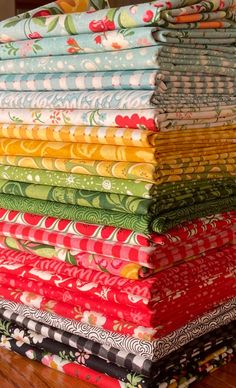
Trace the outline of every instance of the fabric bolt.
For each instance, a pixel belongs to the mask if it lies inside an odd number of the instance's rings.
[[[56,125],[101,126],[109,126],[114,127],[146,129],[156,131],[156,126],[153,115],[153,109],[139,110],[137,114],[137,110],[91,110],[53,110],[47,109],[41,110],[37,109],[33,111],[30,109],[19,109],[15,110],[9,109],[0,109],[0,122],[6,124],[26,124],[33,125],[37,124]]]
[[[142,280],[142,284],[138,281],[119,278],[113,275],[101,273],[89,269],[81,268],[65,263],[61,263],[51,259],[47,259],[41,260],[40,257],[23,252],[16,252],[8,250],[1,250],[3,258],[9,262],[35,267],[39,274],[43,271],[49,272],[47,277],[50,284],[52,278],[59,281],[59,284],[66,289],[70,289],[71,285],[82,295],[86,294],[95,299],[101,298],[106,294],[106,300],[115,301],[115,303],[123,303],[125,300],[127,305],[133,305],[147,312],[147,308],[153,310],[158,303],[169,296],[172,300],[174,295],[180,296],[185,294],[184,287],[188,289],[202,282],[202,275],[207,273],[211,276],[215,275],[219,276],[222,272],[217,263],[225,257],[227,257],[227,262],[231,263],[234,256],[235,248],[227,246],[219,251],[211,250],[207,252],[200,258],[187,263],[180,263],[180,266],[176,266],[156,274],[155,276],[148,279]],[[126,277],[132,273],[127,268]],[[165,289],[161,288],[161,284],[166,284]],[[53,286],[58,284],[53,280]],[[207,259],[207,265],[204,263]],[[39,279],[34,275],[39,282]],[[132,264],[131,268],[133,272]]]
[[[175,94],[180,93],[184,90],[189,94],[193,94],[197,93],[206,94],[206,84],[207,86],[207,92],[211,94],[230,94],[234,93],[235,89],[235,82],[232,77],[218,76],[213,77],[208,75],[189,73],[182,74],[176,72],[173,74],[167,71],[160,72],[156,76],[156,91],[165,90],[165,92],[171,93]]]
[[[235,263],[235,259],[231,256],[226,255],[227,250],[224,250],[225,256],[225,266],[220,268],[218,259],[221,264],[221,257],[206,255],[206,259],[210,260],[208,265],[203,266],[204,259],[196,260],[193,264],[180,265],[179,272],[183,271],[184,276],[188,275],[190,280],[191,272],[195,268],[195,279],[191,281],[189,285],[182,285],[176,292],[172,284],[164,297],[164,294],[159,300],[148,308],[143,308],[135,312],[135,308],[129,308],[127,312],[122,306],[109,302],[108,307],[109,314],[116,314],[117,308],[122,308],[123,313],[119,312],[119,316],[131,320],[136,320],[138,314],[143,323],[148,322],[156,322],[156,319],[160,320],[167,316],[171,306],[174,307],[176,303],[181,305],[182,299],[189,299],[189,295],[195,294],[192,300],[188,302],[188,309],[195,303],[196,295],[196,289],[201,285],[200,290],[198,290],[197,298],[200,298],[202,283],[207,272],[209,279],[209,284],[213,284],[215,280],[220,284],[222,275],[226,272],[228,277],[234,274]],[[2,250],[2,258],[1,273],[7,273],[7,277],[1,276],[1,280],[2,284],[8,284],[11,278],[11,286],[17,282],[18,287],[45,295],[50,296],[54,299],[65,300],[70,304],[75,303],[75,297],[82,308],[84,303],[88,309],[89,299],[92,307],[91,300],[87,297],[81,299],[80,295],[69,296],[72,285],[74,289],[78,288],[77,277],[74,279],[63,276],[61,271],[59,278],[51,273],[45,271],[41,265],[41,260],[28,255],[16,254],[12,255],[6,251]],[[68,291],[66,292],[64,297],[52,287],[46,287],[46,283],[53,285],[58,287],[57,278],[60,279],[60,283],[61,287],[66,287]],[[165,275],[171,280],[174,274],[177,283],[181,281],[181,277],[173,269],[168,271]],[[21,279],[15,280],[11,276],[11,272],[15,276],[20,276],[27,279],[30,273],[30,281],[29,285]],[[106,311],[106,301],[102,306],[97,302],[94,309],[98,308],[102,311]],[[51,267],[57,268],[57,264],[50,261]],[[45,284],[39,288],[37,288],[42,280]],[[209,288],[208,295],[210,299],[210,287],[206,284],[204,285]],[[33,287],[33,279],[38,280]],[[75,269],[73,276],[80,271]],[[235,288],[235,278],[232,284]],[[202,268],[203,274],[198,270]],[[141,318],[142,313],[146,314]],[[226,291],[226,282],[224,285]],[[7,258],[3,257],[8,254]],[[73,274],[71,269],[70,274]]]
[[[166,375],[163,379],[163,382],[160,382],[160,377],[151,382],[156,386],[161,388],[163,385],[167,384],[168,387],[172,387],[173,385],[177,387],[189,386],[194,382],[202,379],[209,374],[213,373],[215,371],[230,362],[235,356],[235,351],[233,346],[235,346],[235,341],[232,340],[231,343],[227,344],[221,348],[216,350],[210,354],[204,359],[197,362],[191,361],[193,362],[189,365],[176,370],[174,376],[170,373],[168,377]],[[157,379],[157,385],[153,382]]]
[[[66,319],[62,319],[57,315],[21,304],[8,300],[0,299],[0,305],[5,308],[9,309],[24,316],[46,324],[77,335],[81,335],[85,338],[89,338],[100,343],[133,353],[151,359],[158,359],[163,357],[194,339],[200,336],[235,320],[235,297],[226,303],[219,306],[210,312],[195,320],[167,336],[152,342],[144,340],[143,337],[135,338],[104,331],[104,329],[92,327],[86,324],[76,324],[76,322]]]
[[[77,11],[77,12],[93,10],[101,9],[106,8],[107,4],[106,2],[100,0],[86,1],[72,2],[69,0],[57,0],[47,4],[28,11],[14,17],[8,18],[7,20],[10,25],[14,26],[14,23],[20,20],[26,19],[32,17],[36,17],[54,15],[66,13],[71,13]],[[0,24],[1,27],[6,23],[1,21]],[[2,37],[2,38],[4,42],[4,37]]]
[[[143,163],[145,160],[150,163],[155,163],[155,147],[134,147],[104,144],[93,144],[61,142],[55,141],[55,142],[35,140],[30,140],[10,139],[4,138],[0,140],[0,154],[3,155],[34,156],[39,157],[51,157],[58,156],[66,159],[99,160],[107,160],[135,162],[139,162]]]
[[[47,69],[47,73],[52,73],[59,72],[66,73],[70,72],[74,73],[81,72],[107,71],[138,70],[144,70],[158,69],[158,65],[156,62],[157,47],[153,46],[118,51],[106,52],[97,52],[95,57],[94,53],[86,53],[81,56],[81,60],[78,60],[76,55],[68,56],[63,55],[59,56],[11,59],[0,61],[0,74],[5,74],[9,73],[14,74],[24,74],[45,73],[45,65]],[[234,69],[229,69],[228,71],[233,77],[234,73]]]
[[[181,361],[182,364],[192,359],[197,357],[198,359],[211,350],[216,349],[227,341],[230,341],[235,335],[234,321],[230,324],[221,327],[192,341],[168,357],[165,357],[157,363],[153,363],[149,360],[132,354],[126,354],[114,348],[110,348],[99,344],[68,333],[41,323],[32,320],[9,310],[1,308],[0,313],[1,318],[14,322],[23,327],[33,331],[44,337],[49,338],[78,350],[79,352],[84,351],[105,360],[113,362],[122,367],[128,368],[138,373],[146,376],[157,375],[162,371],[168,371],[169,368]]]
[[[109,9],[106,0],[58,0],[49,5],[0,23],[0,345],[100,387],[171,388],[184,388],[229,362],[236,352],[236,249],[235,240],[236,200],[235,89],[236,0],[164,0]]]
[[[23,156],[0,156],[0,164],[19,167],[27,167],[33,169],[59,171],[84,175],[89,175],[107,177],[112,177],[121,179],[138,180],[154,183],[154,179],[155,165],[151,163],[104,161],[83,160],[71,159],[63,159]]]
[[[213,46],[217,45],[217,49],[221,51],[225,51],[225,46],[233,46],[233,43],[235,43],[236,33],[235,28],[225,29],[195,29],[197,28],[189,29],[166,29],[164,28],[159,30],[157,29],[152,33],[156,41],[176,45],[191,45],[191,47],[194,45],[200,45],[198,44]]]
[[[88,176],[76,174],[67,174],[67,173],[33,169],[9,166],[0,166],[0,178],[6,180],[14,180],[18,182],[21,182],[46,185],[55,185],[64,187],[75,188],[86,190],[90,190],[102,192],[108,192],[127,195],[144,198],[150,198],[149,190],[152,186],[152,184],[146,182],[129,180],[124,180],[113,178],[105,178],[98,176]]]
[[[80,207],[73,205],[68,205],[42,200],[28,198],[15,195],[0,194],[0,206],[12,210],[24,212],[29,211],[38,215],[48,215],[54,217],[76,221],[108,225],[130,229],[140,233],[150,233],[150,231],[161,233],[165,232],[184,221],[189,221],[198,217],[205,217],[205,216],[235,209],[235,196],[223,199],[218,199],[202,204],[198,204],[188,207],[171,211],[156,217],[150,224],[150,216],[140,215],[126,214],[125,218],[123,213],[102,210],[100,209],[89,209],[85,207]]]
[[[138,279],[148,276],[154,272],[164,269],[179,261],[188,260],[196,257],[207,250],[222,246],[233,241],[234,235],[233,231],[228,231],[206,239],[200,240],[194,243],[189,242],[183,246],[177,247],[177,249],[171,249],[158,252],[152,256],[152,261],[149,257],[149,260],[142,258],[137,264],[137,257],[133,262],[125,257],[119,258],[113,258],[99,254],[92,253],[85,251],[80,251],[75,249],[61,248],[57,246],[46,244],[46,238],[43,243],[31,240],[19,239],[19,231],[17,234],[17,238],[7,235],[8,233],[4,231],[0,236],[0,244],[1,248],[12,249],[35,254],[41,257],[60,260],[73,265],[94,269],[98,271],[106,271],[108,273],[131,279]]]
[[[180,263],[180,266],[171,268],[158,274],[148,282],[143,280],[144,283],[154,283],[158,290],[158,293],[146,298],[137,292],[137,281],[133,281],[126,279],[119,279],[119,285],[111,284],[115,277],[111,275],[106,274],[110,281],[110,287],[106,288],[101,281],[103,277],[95,271],[86,271],[82,268],[77,268],[65,263],[58,263],[53,260],[41,260],[38,256],[30,255],[29,252],[24,253],[2,250],[2,256],[7,262],[16,265],[16,270],[26,265],[24,276],[28,276],[29,271],[37,282],[42,281],[42,276],[45,283],[68,290],[71,290],[72,285],[78,295],[83,298],[96,299],[101,299],[106,295],[106,300],[117,303],[122,305],[125,300],[127,306],[128,305],[139,309],[147,315],[153,312],[160,302],[169,298],[170,301],[185,294],[187,290],[202,283],[207,272],[209,277],[217,277],[221,276],[223,269],[219,265],[219,259],[221,261],[224,253],[227,257],[226,270],[232,273],[232,250],[231,256],[227,255],[227,249],[223,249],[222,254],[212,255],[212,250],[204,254],[204,256],[189,263]],[[159,288],[163,281],[167,281],[165,290]],[[91,280],[85,278],[87,272],[94,276]],[[172,283],[175,278],[175,284]],[[36,269],[32,272],[32,268]]]
[[[149,70],[153,69],[160,72],[166,70],[168,63],[168,70],[173,73],[176,71],[182,73],[182,72],[203,73],[211,75],[223,75],[234,78],[236,70],[234,61],[227,57],[221,56],[196,55],[198,54],[190,55],[171,54],[171,57],[167,55],[166,58],[162,52],[162,45],[138,48],[116,51],[110,51],[91,53],[86,53],[79,55],[79,61],[76,55],[67,55],[32,57],[27,58],[6,59],[0,62],[0,75],[6,74],[9,72],[12,74],[26,74],[45,73],[45,65],[49,74],[56,72],[69,73],[102,71],[107,70],[107,71],[138,70]]]
[[[230,210],[236,210],[236,197],[233,196],[228,198],[216,200],[209,201],[204,203],[196,204],[192,206],[174,210],[161,215],[157,217],[151,222],[151,226],[152,230],[159,233],[166,232],[180,223],[184,221],[189,221],[193,219],[198,218],[217,213]]]
[[[132,90],[133,91],[113,90],[105,91],[82,91],[44,92],[14,92],[6,91],[0,92],[0,103],[3,108],[16,108],[43,109],[47,108],[52,109],[79,109],[83,110],[90,109],[150,109],[152,106],[150,100],[152,95],[152,91]]]
[[[81,238],[73,234],[66,234],[59,232],[53,232],[41,229],[25,226],[18,224],[12,223],[0,222],[0,232],[2,235],[24,239],[29,239],[32,241],[43,243],[48,243],[48,245],[80,251],[85,251],[89,253],[96,253],[115,258],[120,258],[126,261],[131,261],[139,263],[152,264],[152,253],[154,253],[155,247],[139,247],[132,245],[125,245],[121,243],[115,243],[100,239],[84,238],[86,237]],[[229,239],[231,235],[229,231]]]
[[[0,59],[3,60],[12,58],[31,57],[40,56],[84,54],[85,53],[109,51],[135,48],[140,47],[154,46],[156,43],[152,35],[153,27],[145,27],[143,28],[131,28],[114,31],[109,31],[97,33],[93,33],[76,35],[72,35],[68,37],[57,37],[42,39],[36,39],[28,41],[24,41],[10,42],[0,45]]]
[[[203,238],[190,238],[186,240],[185,244],[177,243],[163,247],[148,249],[127,245],[125,247],[120,244],[116,243],[109,244],[107,241],[87,239],[78,239],[73,235],[67,234],[66,239],[61,233],[49,232],[39,229],[31,228],[17,224],[9,224],[4,222],[0,222],[0,245],[4,248],[10,248],[18,251],[29,252],[45,258],[57,259],[73,265],[80,266],[110,273],[132,279],[136,279],[148,276],[153,272],[151,270],[159,271],[171,266],[175,263],[194,258],[211,249],[218,248],[230,243],[234,241],[235,231],[231,228],[217,233],[213,233]]]
[[[82,351],[82,352],[77,351],[71,347],[65,345],[61,345],[57,342],[47,338],[23,327],[18,325],[12,321],[1,319],[1,333],[16,340],[19,347],[21,341],[23,346],[25,344],[34,346],[38,349],[41,349],[45,351],[52,352],[57,355],[60,356],[69,361],[88,366],[92,366],[94,370],[101,372],[106,372],[107,374],[117,378],[127,383],[132,382],[133,386],[142,387],[150,386],[149,382],[142,376],[138,376],[115,366],[114,364],[109,365],[104,361],[92,355]],[[235,343],[234,339],[225,340],[221,346],[211,350],[207,353],[202,355],[200,359],[195,357],[191,364],[191,372],[189,370],[189,366],[186,367],[190,374],[199,365],[201,367],[199,372],[205,371],[205,363],[208,367],[210,361],[215,360],[214,367],[216,367],[219,356],[224,356],[227,352],[229,356],[229,361],[233,356],[233,348],[229,346]],[[181,369],[186,368],[182,362]],[[155,379],[159,382],[160,378]],[[152,385],[155,380],[152,380]],[[169,374],[164,378],[166,379]]]
[[[96,371],[118,379],[127,384],[131,382],[137,386],[138,383],[142,387],[149,387],[149,382],[144,377],[118,367],[114,364],[111,364],[89,353],[75,349],[71,347],[52,340],[36,333],[34,331],[25,329],[17,324],[10,321],[1,319],[0,321],[1,333],[2,335],[10,337],[17,341],[18,347],[22,341],[22,346],[26,345],[30,345],[45,352],[50,352],[61,358],[76,364],[89,367]]]
[[[88,308],[90,311],[90,320],[95,326],[97,325],[95,317],[98,317],[98,310],[100,317],[106,316],[107,320],[117,318],[116,324],[122,319],[128,320],[130,323],[139,317],[145,326],[150,325],[155,325],[155,322],[159,322],[159,330],[163,320],[166,322],[171,319],[168,315],[165,300],[158,303],[159,312],[161,319],[150,311],[138,311],[134,308],[130,307],[128,309],[116,304],[103,302],[102,305],[97,301],[88,298],[84,298],[71,291],[67,291],[56,289],[52,286],[47,286],[45,282],[32,280],[42,278],[41,273],[38,274],[37,270],[28,269],[24,266],[11,264],[11,261],[1,264],[1,286],[7,286],[9,282],[13,286],[22,291],[23,295],[30,304],[30,298],[35,300],[36,292],[41,296],[42,308],[44,309],[43,303],[45,294],[49,298],[53,298],[54,302],[49,303],[58,311],[59,306],[63,306],[60,302],[67,303],[67,307],[63,315],[68,316],[69,310],[76,306],[78,314],[75,319],[85,321],[88,314]],[[181,297],[178,303],[173,300],[176,296],[168,300],[168,308],[175,309],[180,306],[182,302],[188,301],[199,287],[189,288],[187,297]],[[201,313],[200,309],[196,310],[193,299],[188,306],[189,310],[194,308],[195,315]],[[220,283],[225,277],[218,277],[220,281],[215,277],[213,280],[218,287],[222,288]],[[174,320],[170,321],[171,325],[179,323],[179,317],[175,316]],[[32,297],[27,298],[28,293],[32,291]],[[208,293],[211,297],[210,292],[212,287],[208,287]],[[45,273],[45,277],[51,277],[53,276]],[[163,330],[160,330],[159,335],[163,334]],[[227,287],[227,283],[224,283],[224,287]],[[186,313],[181,315],[185,315],[184,319],[186,319]],[[210,277],[208,281],[213,281]],[[11,269],[7,268],[10,264]]]
[[[11,237],[6,237],[0,236],[0,248],[13,249],[16,251],[21,251],[38,255],[42,258],[48,258],[63,261],[70,264],[96,270],[123,277],[127,277],[133,279],[137,279],[146,277],[153,273],[155,269],[149,268],[153,266],[146,263],[142,264],[121,259],[113,258],[88,252],[55,247],[50,245],[34,242],[31,240],[24,240]],[[164,265],[162,265],[163,269]]]
[[[234,25],[235,18],[234,11],[235,5],[234,0],[224,0],[223,4],[218,0],[215,2],[207,1],[205,7],[200,5],[200,10],[198,10],[198,3],[194,8],[191,1],[186,4],[191,6],[184,8],[181,0],[174,0],[170,2],[166,1],[147,3],[136,5],[134,13],[132,5],[108,10],[101,10],[94,13],[86,13],[86,19],[83,12],[77,14],[53,16],[41,17],[39,22],[37,17],[31,17],[28,19],[22,19],[1,23],[0,36],[0,41],[27,39],[37,38],[41,37],[60,36],[90,32],[101,32],[109,30],[124,29],[122,28],[156,25],[161,27],[181,29],[186,28],[226,28]],[[176,8],[173,12],[172,8]]]
[[[184,223],[169,231],[167,234],[159,235],[154,234],[149,236],[138,234],[130,230],[116,228],[93,224],[85,224],[77,222],[71,222],[67,220],[60,219],[28,213],[23,213],[0,208],[0,220],[9,223],[14,223],[46,230],[73,234],[81,237],[94,238],[134,245],[139,246],[151,246],[157,244],[163,246],[169,245],[177,242],[182,243],[191,237],[201,238],[203,232],[206,233],[216,233],[219,231],[227,229],[234,224],[236,215],[235,211],[225,213],[217,214],[189,222]]]
[[[61,187],[49,186],[19,182],[2,180],[0,178],[0,193],[2,193],[37,199],[46,200],[59,203],[70,204],[91,208],[97,208],[110,210],[120,212],[145,215],[148,214],[148,209],[151,204],[151,200],[130,196],[116,194],[82,190],[68,189]]]
[[[9,223],[19,224],[40,229],[45,229],[49,231],[61,232],[65,234],[72,234],[81,237],[100,239],[108,241],[147,247],[152,245],[150,237],[145,235],[136,233],[132,230],[121,228],[117,228],[109,226],[76,222],[45,216],[36,215],[35,213],[22,213],[17,211],[13,211],[2,208],[0,208],[0,220]],[[223,225],[227,226],[230,222],[231,217],[231,213],[223,215],[219,215],[219,223],[222,219]],[[210,228],[211,224],[208,219],[207,224]],[[215,223],[218,219],[216,215],[214,221]]]
[[[151,132],[145,131],[138,129],[106,127],[99,127],[95,126],[85,127],[53,125],[51,126],[38,125],[30,126],[18,124],[19,125],[9,124],[11,125],[4,124],[0,126],[0,138],[2,138],[49,141],[77,143],[86,143],[110,145],[116,145],[138,147],[150,147],[154,146],[155,139],[157,135]]]
[[[155,86],[155,79],[156,71],[148,70],[145,71],[141,70],[131,70],[133,71],[105,72],[77,73],[54,73],[14,75],[10,74],[0,76],[0,90],[27,91],[48,91],[53,90],[57,91],[64,90],[110,90],[112,85],[112,89],[133,90],[153,90]],[[159,90],[163,90],[163,83],[160,83]]]
[[[137,337],[137,325],[130,322],[120,320],[113,316],[112,315],[108,316],[93,310],[86,310],[78,306],[68,305],[68,303],[60,302],[53,299],[50,299],[30,291],[25,291],[19,288],[18,287],[16,292],[17,282],[14,284],[14,288],[5,286],[4,279],[0,287],[1,297],[23,303],[46,311],[50,307],[51,311],[57,313],[63,318],[75,319],[78,323],[80,321],[104,328],[106,330]],[[220,287],[216,280],[214,286],[209,286],[210,292],[208,290],[209,299],[207,305],[201,308],[199,306],[199,301],[194,302],[198,304],[198,308],[196,311],[196,305],[189,309],[188,314],[182,314],[181,317],[175,318],[175,320],[165,319],[165,324],[168,324],[168,330],[159,324],[155,329],[145,326],[143,330],[152,331],[153,335],[153,339],[164,336],[188,323],[192,319],[197,316],[199,316],[212,309],[221,301],[221,303],[225,302],[234,296],[235,292],[233,288],[235,285],[235,280],[230,280],[226,277],[220,281],[224,284]],[[182,302],[187,302],[186,298]]]
[[[63,204],[42,200],[27,198],[14,195],[0,194],[0,206],[12,210],[34,213],[38,215],[50,216],[62,219],[66,219],[72,221],[76,221],[100,224],[110,226],[129,229],[142,234],[149,233],[149,217],[144,215],[124,214],[122,213],[99,209],[89,209],[85,207],[79,207],[75,205]],[[229,201],[231,206],[227,206],[232,209],[232,201]],[[158,230],[162,230],[162,226],[158,226]],[[224,203],[223,209],[228,210]],[[163,228],[167,229],[166,223]]]
[[[194,186],[185,187],[185,189],[177,186],[173,185],[169,192],[163,193],[161,186],[160,188],[153,186],[151,191],[153,198],[149,209],[154,215],[162,213],[167,210],[177,209],[181,209],[182,207],[194,205],[194,204],[207,202],[213,200],[217,198],[221,198],[221,199],[229,197],[235,194],[236,185],[233,179],[226,179],[219,182],[215,181],[203,182],[205,181],[196,182]]]
[[[81,269],[66,263],[59,263],[55,261],[46,259],[42,260],[37,256],[8,250],[1,250],[2,259],[15,263],[24,264],[28,266],[33,267],[40,271],[50,272],[49,279],[54,275],[56,280],[58,275],[63,276],[64,280],[61,284],[64,288],[70,287],[69,284],[73,284],[76,289],[95,295],[92,297],[103,296],[103,290],[106,294],[106,300],[114,300],[119,303],[119,301],[125,298],[126,304],[139,306],[143,309],[144,306],[152,306],[157,302],[167,297],[176,294],[185,288],[188,289],[193,285],[202,281],[202,274],[211,273],[210,271],[218,271],[213,274],[220,274],[221,270],[216,262],[226,257],[230,264],[234,258],[235,246],[227,246],[220,250],[213,250],[206,253],[199,259],[186,263],[181,263],[181,265],[163,271],[148,279],[143,280],[141,284],[138,280],[120,279],[114,276],[107,274],[102,274],[96,271]],[[162,283],[166,285],[165,289],[161,288]],[[120,300],[120,293],[122,293],[122,297]],[[96,291],[99,287],[99,292]],[[205,263],[207,259],[207,266]]]

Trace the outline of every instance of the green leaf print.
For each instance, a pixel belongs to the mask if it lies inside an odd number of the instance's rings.
[[[31,19],[33,20],[34,24],[41,26],[44,26],[46,22],[46,18],[44,17],[39,17]]]
[[[8,115],[11,121],[17,124],[19,124],[23,123],[23,120],[18,117],[13,115],[12,117],[10,113]]]
[[[3,334],[7,336],[10,336],[9,329],[9,328],[11,324],[11,322],[3,321],[5,320],[0,320],[0,330],[1,334]]]
[[[118,19],[118,23],[121,28],[126,28],[133,27],[135,23],[135,21],[126,11],[122,11],[119,16]]]
[[[77,34],[77,31],[73,21],[73,19],[71,15],[67,15],[69,16],[66,16],[64,24],[66,30],[70,35],[74,35]]]
[[[34,247],[33,251],[34,251],[36,255],[41,256],[47,258],[51,258],[55,256],[55,251],[54,247],[50,247],[49,245],[39,244],[38,246]]]
[[[19,245],[16,239],[10,237],[6,237],[5,239],[5,243],[6,247],[7,247],[13,250],[19,251]]]
[[[65,259],[65,262],[70,264],[73,265],[77,265],[76,259],[74,257],[69,251],[67,251]]]
[[[3,25],[5,26],[2,27],[6,28],[10,28],[13,27],[18,24],[21,20],[22,19],[16,19],[14,20],[13,20]]]
[[[57,25],[59,20],[59,16],[56,17],[50,22],[48,26],[48,30],[46,31],[50,32],[54,30]]]
[[[141,388],[141,385],[139,384],[142,380],[142,376],[141,376],[134,374],[133,375],[129,374],[127,376],[127,380],[130,382],[126,383],[125,387],[128,388]]]
[[[112,8],[114,9],[110,9],[107,13],[106,16],[108,20],[113,21],[116,13],[117,11],[117,9],[116,8]]]

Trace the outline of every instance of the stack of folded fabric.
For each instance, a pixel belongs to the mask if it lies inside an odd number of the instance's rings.
[[[185,387],[230,361],[236,350],[235,320],[236,316],[236,254],[235,237],[236,205],[235,86],[234,77],[236,0],[211,1],[186,0],[184,9],[182,0],[162,1],[111,9],[93,10],[107,6],[102,2],[81,3],[69,0],[58,1],[0,24],[0,256],[0,345],[44,364],[101,387],[152,388]]]

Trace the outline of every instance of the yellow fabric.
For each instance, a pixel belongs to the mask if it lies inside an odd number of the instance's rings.
[[[57,0],[56,2],[59,7],[65,12],[63,13],[68,13],[83,12],[89,10],[90,7],[89,7],[91,3],[90,2],[89,0]]]
[[[106,145],[76,143],[54,142],[30,140],[6,139],[0,139],[0,155],[36,156],[43,157],[59,158],[85,160],[106,160],[121,161],[142,162],[155,163],[155,148],[133,147]]]
[[[154,145],[157,134],[139,129],[104,127],[73,126],[27,125],[0,124],[0,138],[43,140],[49,141],[68,142],[103,144],[120,145],[140,147],[150,147]]]

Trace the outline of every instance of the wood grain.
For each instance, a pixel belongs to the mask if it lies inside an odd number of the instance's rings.
[[[5,349],[0,349],[0,387],[9,388],[56,388],[60,387],[67,388],[95,388],[95,386],[93,385],[65,375],[57,371],[46,367],[35,361],[32,361]],[[222,368],[206,378],[201,382],[193,384],[190,388],[236,388],[236,358],[230,364]]]

